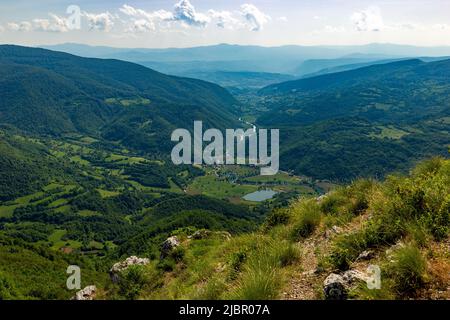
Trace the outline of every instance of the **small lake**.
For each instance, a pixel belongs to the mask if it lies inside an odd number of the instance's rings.
[[[243,197],[244,200],[255,202],[260,202],[271,199],[275,195],[278,193],[272,190],[268,189],[266,190],[261,190],[248,194]]]

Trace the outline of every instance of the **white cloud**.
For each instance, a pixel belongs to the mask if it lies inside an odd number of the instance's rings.
[[[88,20],[90,30],[97,30],[109,32],[114,26],[114,21],[116,18],[115,16],[108,12],[101,13],[97,14],[85,12],[83,12],[83,16]]]
[[[153,22],[145,19],[140,19],[138,20],[134,20],[129,26],[126,31],[129,32],[134,33],[142,33],[148,31],[153,31],[155,30],[155,26]]]
[[[270,21],[271,19],[272,18],[261,11],[255,6],[251,4],[244,4],[242,5],[241,6],[241,12],[242,16],[246,19],[247,24],[252,31],[259,31],[263,29],[264,25]]]
[[[49,14],[51,18],[50,20],[48,19],[34,19],[33,22],[33,30],[35,31],[52,32],[65,32],[69,31],[69,29],[67,25],[67,20],[54,14]]]
[[[191,4],[189,0],[181,0],[175,4],[172,12],[164,10],[148,11],[136,8],[126,4],[119,9],[121,13],[131,18],[131,20],[127,29],[128,32],[141,32],[155,30],[157,26],[161,26],[164,22],[168,23],[173,22],[178,22],[185,27],[193,26],[198,27],[204,27],[211,22],[211,18],[207,14],[201,13],[196,11],[195,7]],[[209,15],[212,15],[211,12],[215,12],[213,18],[217,20],[217,24],[225,27],[225,25],[234,22],[231,14],[225,11],[219,13],[213,10],[210,10]]]
[[[173,20],[174,18],[173,14],[171,12],[164,10],[160,10],[152,12],[148,12],[144,10],[140,9],[137,9],[131,6],[124,4],[119,10],[124,14],[128,16],[136,19],[140,19],[144,18],[150,22],[154,20],[158,20],[167,21]]]
[[[174,19],[188,25],[199,26],[204,27],[210,22],[210,18],[206,15],[202,13],[197,12],[192,4],[187,0],[180,0],[174,7]]]
[[[3,32],[5,30],[3,26],[1,24],[0,26],[0,32]]]
[[[279,21],[284,22],[288,22],[288,18],[285,16],[281,16],[276,19]]]
[[[141,33],[156,30],[156,24],[165,21],[172,21],[174,18],[172,13],[165,10],[161,10],[150,12],[140,9],[135,8],[129,5],[125,4],[119,9],[121,13],[131,18],[131,21],[129,21],[125,31],[129,33]]]
[[[27,32],[32,30],[32,25],[31,23],[27,21],[25,21],[18,23],[12,22],[7,24],[7,28],[12,31],[16,31]]]
[[[383,18],[381,14],[381,10],[378,7],[372,6],[364,10],[356,12],[352,14],[351,19],[357,31],[379,31],[383,29],[384,25]]]
[[[212,9],[208,11],[208,13],[215,22],[217,27],[221,28],[225,28],[232,29],[236,26],[240,25],[240,21],[235,18],[234,18],[232,13],[228,11],[216,11]]]

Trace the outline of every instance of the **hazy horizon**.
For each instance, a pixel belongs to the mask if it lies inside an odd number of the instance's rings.
[[[425,47],[450,46],[450,2],[440,0],[424,1],[367,1],[344,1],[336,0],[300,1],[286,0],[282,1],[240,0],[223,1],[199,0],[163,0],[153,1],[131,0],[116,0],[108,2],[79,0],[75,1],[67,0],[57,1],[45,0],[38,3],[27,0],[17,0],[12,4],[0,3],[0,43],[8,43],[28,46],[51,45],[66,43],[77,43],[95,46],[105,46],[123,48],[184,48],[213,45],[223,43],[272,47],[288,45],[319,46],[363,45],[374,43],[387,43]],[[79,15],[79,28],[72,28],[74,12]]]

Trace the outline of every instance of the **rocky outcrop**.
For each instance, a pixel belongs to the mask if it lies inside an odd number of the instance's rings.
[[[328,276],[323,283],[323,287],[325,299],[330,300],[343,300],[347,299],[349,290],[355,285],[361,282],[367,282],[370,278],[365,274],[356,270],[348,270],[341,275],[333,273]]]
[[[179,240],[176,236],[171,236],[173,237],[170,237],[163,242],[161,246],[161,259],[163,259],[169,255],[174,249],[180,245],[180,241]]]
[[[367,276],[363,273],[357,270],[347,270],[342,276],[345,282],[346,286],[351,286],[360,282],[367,282],[368,280],[368,276]]]
[[[197,230],[190,236],[188,236],[188,239],[197,240],[199,240],[213,237],[225,239],[223,240],[229,240],[233,237],[232,236],[229,232],[225,231],[215,231],[215,232],[208,230]]]
[[[325,299],[330,300],[343,300],[347,299],[348,293],[347,287],[346,286],[346,282],[342,276],[337,274],[331,273],[325,280],[323,284],[323,288],[325,297]]]
[[[81,290],[77,292],[75,296],[71,299],[74,300],[81,300],[79,301],[88,300],[92,300],[94,299],[96,295],[97,289],[95,285],[90,285],[92,286],[88,286]]]
[[[196,240],[206,239],[207,238],[211,235],[211,231],[207,230],[197,230],[190,236],[188,238]]]
[[[119,274],[123,271],[127,269],[129,267],[133,265],[144,265],[149,264],[150,260],[146,258],[139,258],[135,256],[130,256],[132,257],[129,257],[123,261],[114,264],[110,270],[109,272],[110,274],[111,279],[114,283],[118,282],[120,278]]]

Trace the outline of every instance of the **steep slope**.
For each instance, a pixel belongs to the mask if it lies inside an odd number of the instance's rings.
[[[179,240],[179,244],[164,255],[154,257],[147,266],[138,266],[135,271],[140,277],[132,277],[126,272],[121,273],[129,287],[137,290],[123,290],[119,293],[126,296],[132,294],[132,299],[236,299],[253,300],[276,299],[360,299],[364,300],[427,299],[448,299],[450,295],[448,286],[450,266],[448,253],[450,222],[450,161],[439,158],[434,158],[419,165],[406,176],[391,176],[383,182],[372,180],[360,180],[317,198],[305,198],[295,201],[287,207],[274,210],[257,231],[231,237],[226,234],[209,230],[196,230],[183,229],[171,234]],[[369,289],[366,282],[370,279],[370,265],[379,267],[381,271],[381,288]],[[328,290],[323,282],[331,273],[337,278],[342,280],[338,290]],[[146,256],[144,249],[141,255]]]

